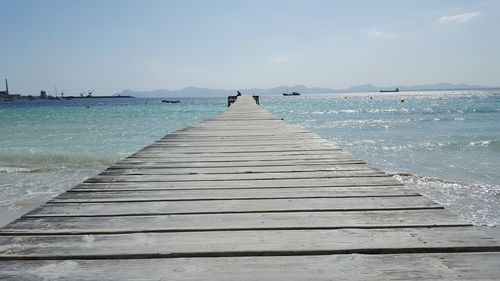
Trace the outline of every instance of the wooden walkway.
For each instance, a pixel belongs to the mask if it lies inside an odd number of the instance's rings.
[[[466,222],[461,221],[441,206],[314,134],[283,121],[257,106],[251,98],[243,96],[226,111],[217,117],[170,134],[27,214],[0,230],[0,280],[374,280],[500,280],[500,243]]]

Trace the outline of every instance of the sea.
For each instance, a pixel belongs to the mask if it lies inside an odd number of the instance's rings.
[[[474,90],[470,91],[425,91],[390,93],[363,93],[308,95],[287,97],[279,96],[261,96],[261,106],[287,121],[314,132],[338,145],[370,165],[393,175],[404,183],[443,205],[464,220],[480,226],[496,226],[500,224],[500,90]],[[170,132],[186,127],[223,112],[228,104],[225,97],[176,98],[182,101],[176,104],[165,104],[156,98],[47,100],[0,102],[0,227],[39,205],[90,177]]]

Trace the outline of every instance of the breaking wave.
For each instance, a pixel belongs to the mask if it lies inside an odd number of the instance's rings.
[[[97,168],[111,165],[125,156],[117,154],[102,155],[78,153],[48,152],[0,152],[0,173],[7,173],[20,172],[25,173],[42,171],[50,169],[63,167],[68,168]]]
[[[420,192],[424,195],[443,205],[448,209],[457,214],[464,220],[472,223],[476,225],[487,226],[493,226],[500,225],[500,210],[497,203],[500,199],[500,186],[490,185],[486,184],[468,183],[446,180],[430,177],[415,175],[407,173],[395,173],[393,176],[408,186],[413,188]]]

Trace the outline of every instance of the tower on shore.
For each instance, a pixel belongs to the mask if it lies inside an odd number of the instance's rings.
[[[6,94],[9,94],[8,84],[8,80],[6,78],[5,81],[5,85],[6,91],[5,89]]]

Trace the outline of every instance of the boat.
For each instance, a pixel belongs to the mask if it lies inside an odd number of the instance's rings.
[[[288,94],[290,93],[283,93],[283,96],[300,96],[300,93],[296,92],[291,92],[293,93]]]
[[[380,90],[380,92],[399,92],[399,88],[394,89],[396,90]]]
[[[162,103],[173,103],[171,104],[176,103],[180,103],[180,101],[178,100],[162,100]]]

